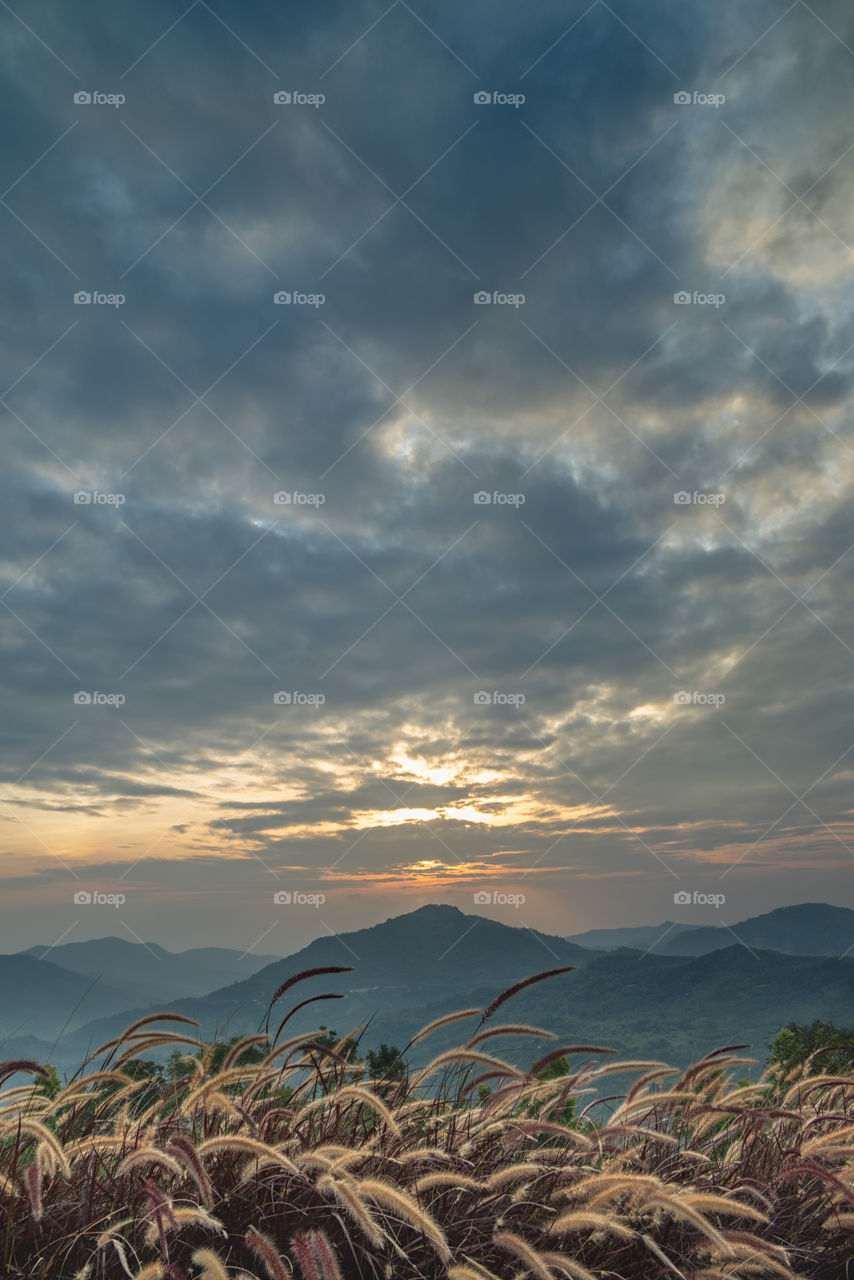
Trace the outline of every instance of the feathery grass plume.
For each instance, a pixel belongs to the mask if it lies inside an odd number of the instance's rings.
[[[195,1226],[210,1230],[222,1235],[227,1235],[222,1222],[200,1207],[173,1206],[170,1222],[165,1224],[165,1229],[179,1232],[183,1227]],[[158,1225],[154,1222],[146,1229],[145,1238],[147,1244],[156,1244],[159,1236]]]
[[[376,1113],[395,1137],[399,1138],[401,1134],[399,1127],[391,1111],[380,1098],[364,1085],[349,1084],[341,1086],[331,1093],[307,1104],[301,1109],[300,1116],[304,1117],[313,1111],[331,1105],[336,1105],[347,1099],[353,1099],[368,1107]]]
[[[222,1261],[216,1253],[208,1249],[199,1249],[193,1253],[192,1260],[196,1267],[202,1269],[198,1280],[229,1280],[227,1272]]]
[[[446,1190],[468,1190],[479,1191],[483,1190],[485,1185],[482,1181],[463,1173],[454,1171],[428,1173],[415,1181],[415,1189],[420,1194],[439,1188]]]
[[[466,1061],[471,1062],[478,1062],[489,1066],[500,1072],[505,1076],[524,1081],[525,1077],[524,1073],[507,1063],[495,1057],[481,1053],[476,1050],[462,1049],[458,1049],[445,1052],[439,1055],[418,1072],[414,1079],[415,1086],[419,1085],[431,1074],[442,1065]]]
[[[286,1015],[280,1023],[275,1034],[272,1039],[273,1045],[277,1041],[279,1036],[287,1023],[295,1014],[308,1005],[319,1001],[346,998],[342,993],[324,993],[309,997],[295,1005]]]
[[[225,1134],[220,1136],[207,1139],[197,1147],[197,1153],[200,1158],[223,1151],[233,1151],[244,1152],[277,1165],[298,1176],[303,1176],[295,1164],[279,1150],[266,1144],[240,1134]]]
[[[196,1148],[184,1134],[174,1134],[169,1140],[168,1146],[169,1150],[193,1179],[199,1191],[200,1197],[205,1208],[210,1210],[213,1206],[213,1189],[202,1160]]]
[[[405,1191],[379,1179],[361,1179],[358,1184],[359,1194],[395,1212],[418,1231],[430,1240],[442,1260],[448,1262],[451,1256],[445,1234],[432,1217],[421,1209],[413,1198]]]
[[[106,1042],[90,1053],[86,1061],[87,1063],[98,1057],[103,1053],[133,1039],[140,1028],[162,1021],[178,1022],[189,1025],[198,1026],[198,1022],[184,1015],[164,1011],[154,1014],[146,1015],[133,1023],[119,1036]]]
[[[525,1266],[530,1274],[540,1280],[553,1280],[551,1271],[542,1261],[535,1250],[516,1234],[507,1231],[498,1233],[492,1238],[495,1246],[510,1253],[521,1261]]]
[[[419,1031],[407,1044],[401,1052],[404,1053],[417,1043],[435,1031],[445,1026],[464,1019],[475,1016],[481,1012],[480,1008],[467,1009],[444,1015],[433,1020]]]
[[[537,1163],[520,1162],[510,1164],[495,1171],[486,1178],[485,1185],[490,1191],[518,1182],[526,1182],[545,1170],[546,1166]]]
[[[498,995],[484,1010],[481,1021],[481,1025],[490,1019],[494,1014],[504,1003],[524,989],[534,984],[554,976],[575,970],[577,966],[569,965],[541,972],[514,984]]]
[[[290,1280],[290,1276],[272,1240],[253,1226],[250,1226],[244,1238],[245,1245],[263,1262],[270,1280]]]
[[[28,1167],[24,1172],[23,1181],[30,1205],[32,1217],[36,1222],[40,1222],[43,1216],[42,1187],[42,1171],[40,1165],[36,1162]]]
[[[473,1048],[488,1039],[500,1035],[532,1036],[537,1038],[552,1040],[557,1038],[555,1033],[540,1028],[522,1024],[507,1024],[497,1027],[487,1028],[479,1032],[467,1042],[466,1048]]]
[[[531,1075],[537,1075],[554,1061],[561,1057],[567,1057],[580,1054],[597,1054],[612,1055],[616,1053],[615,1049],[596,1045],[571,1045],[560,1047],[552,1050],[547,1054],[533,1063],[530,1069]]]
[[[46,1068],[34,1060],[26,1059],[13,1059],[0,1062],[0,1086],[11,1076],[19,1072],[31,1075],[37,1074],[44,1078],[48,1078],[49,1074]]]
[[[674,1218],[690,1223],[725,1255],[731,1257],[733,1252],[720,1232],[700,1211],[696,1209],[682,1196],[659,1193],[647,1201],[648,1207],[662,1209]]]
[[[127,1174],[132,1168],[152,1164],[158,1164],[176,1176],[180,1176],[182,1172],[182,1166],[171,1156],[155,1147],[141,1147],[131,1152],[123,1159],[118,1168],[118,1172],[120,1176]]]
[[[342,1179],[325,1176],[317,1180],[317,1189],[324,1194],[331,1194],[341,1206],[360,1227],[371,1244],[379,1249],[385,1244],[386,1238],[385,1233],[374,1219],[369,1207],[361,1197],[355,1185],[348,1179]]]
[[[291,987],[311,977],[350,972],[354,971],[352,966],[323,966],[301,971],[287,980],[274,992],[264,1016],[265,1030],[268,1030],[269,1015],[275,1005]]]
[[[133,1280],[164,1280],[164,1268],[160,1261],[146,1264],[138,1271],[133,1275]]]
[[[563,1214],[550,1224],[549,1232],[553,1234],[568,1234],[579,1232],[599,1231],[626,1240],[634,1240],[636,1233],[614,1217],[586,1210],[574,1210]]]
[[[324,1231],[318,1229],[296,1235],[291,1242],[291,1249],[297,1260],[304,1280],[343,1280],[342,1273],[331,1245]]]
[[[222,1069],[227,1070],[236,1065],[237,1060],[243,1053],[260,1044],[268,1043],[268,1036],[261,1034],[256,1034],[241,1038],[228,1052],[223,1059]]]

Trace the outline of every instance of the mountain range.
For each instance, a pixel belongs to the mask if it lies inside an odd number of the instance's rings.
[[[630,947],[666,955],[699,956],[735,945],[756,949],[766,949],[794,955],[844,956],[854,949],[854,910],[829,904],[809,903],[776,909],[731,925],[696,927],[680,922],[667,921],[658,926],[590,931],[572,936],[567,940],[577,945],[603,950]]]
[[[110,939],[43,950],[0,957],[0,1055],[45,1058],[62,1032],[51,1059],[60,1071],[71,1072],[88,1052],[148,1012],[168,1010],[196,1019],[202,1039],[257,1032],[275,992],[286,980],[309,969],[348,965],[349,971],[310,978],[285,996],[269,1018],[273,1031],[295,1002],[316,998],[289,1021],[287,1035],[333,1025],[341,1035],[364,1025],[363,1047],[406,1042],[428,1021],[461,1008],[484,1009],[502,990],[539,972],[569,966],[573,969],[521,990],[495,1020],[535,1025],[557,1033],[559,1043],[598,1043],[633,1057],[654,1058],[680,1067],[725,1043],[745,1043],[759,1060],[781,1025],[821,1018],[843,1026],[854,1026],[854,957],[826,953],[854,931],[854,912],[818,903],[775,911],[727,929],[686,929],[671,940],[698,949],[696,954],[676,955],[637,946],[595,950],[574,941],[472,915],[447,905],[431,905],[354,932],[321,937],[286,959],[242,958],[257,970],[203,992],[185,989],[209,973],[240,974],[237,954],[214,948],[174,956],[160,948]],[[524,1066],[549,1045],[543,1040],[508,1037],[495,1045],[504,1056]],[[414,1060],[457,1043],[469,1024],[454,1023],[416,1049]],[[166,987],[153,985],[162,965],[171,967],[172,999]],[[57,963],[68,959],[82,969],[74,973]],[[143,951],[148,968],[132,969]],[[129,1001],[127,991],[134,985],[140,996]]]

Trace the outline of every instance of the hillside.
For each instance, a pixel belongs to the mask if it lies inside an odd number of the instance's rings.
[[[740,943],[755,950],[764,949],[795,955],[843,956],[854,948],[854,910],[827,904],[812,903],[785,907],[742,921],[727,928],[709,927],[687,930],[666,939],[658,950],[662,954],[699,956]]]
[[[0,955],[0,1039],[32,1036],[52,1040],[67,1024],[73,1029],[94,1018],[109,1016],[126,1007],[127,999],[126,993],[99,979],[73,973],[50,962],[25,954]]]
[[[681,1066],[724,1043],[745,1042],[760,1059],[777,1030],[790,1021],[832,1020],[840,1025],[854,1025],[854,958],[794,956],[733,946],[702,957],[673,957],[628,950],[596,953],[557,939],[463,913],[448,906],[431,906],[353,933],[318,939],[293,956],[267,966],[249,978],[202,996],[170,1002],[167,1008],[198,1020],[203,1038],[256,1032],[274,992],[287,979],[308,969],[349,963],[353,972],[314,977],[300,986],[302,998],[330,993],[342,998],[313,1002],[289,1022],[289,1032],[314,1030],[320,1024],[336,1027],[341,1035],[366,1022],[365,1047],[385,1041],[402,1045],[429,1020],[460,1008],[482,1007],[510,984],[537,972],[571,963],[576,969],[521,992],[508,1007],[507,1018],[553,1029],[562,1041],[605,1044],[631,1056],[655,1057]],[[146,1010],[132,1008],[94,1019],[64,1039],[54,1061],[76,1066],[83,1054],[113,1035]],[[508,1043],[506,1053],[523,1063],[531,1043]],[[273,1029],[286,1010],[277,1007],[271,1020]],[[448,1029],[449,1045],[457,1035],[453,1026]]]
[[[62,944],[54,947],[35,946],[22,953],[39,958],[47,957],[51,963],[69,971],[108,981],[111,987],[125,992],[125,1005],[160,1003],[186,996],[201,995],[236,979],[246,978],[276,959],[272,956],[245,954],[227,948],[209,947],[173,953],[155,943],[134,943],[120,937],[112,936],[100,939]]]

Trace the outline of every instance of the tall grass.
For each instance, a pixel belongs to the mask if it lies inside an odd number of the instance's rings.
[[[88,1071],[51,1098],[37,1083],[0,1092],[0,1275],[7,1280],[384,1280],[556,1280],[753,1280],[770,1277],[844,1280],[854,1257],[854,1076],[801,1075],[784,1082],[739,1086],[737,1046],[719,1050],[680,1074],[659,1063],[605,1061],[597,1046],[558,1046],[525,1073],[495,1054],[501,1034],[544,1036],[537,1028],[488,1025],[502,998],[492,1004],[471,1040],[397,1081],[365,1081],[344,1052],[305,1035],[271,1045],[262,1062],[241,1061],[264,1037],[248,1037],[213,1064],[213,1046],[201,1045],[176,1014],[143,1019],[91,1057]],[[142,1099],[147,1082],[130,1078],[126,1064],[165,1045],[187,1050],[186,1073],[154,1101]],[[593,1105],[615,1073],[637,1076],[606,1116]],[[550,1078],[545,1068],[563,1054],[572,1064],[569,1074]],[[0,1064],[0,1081],[35,1064]]]

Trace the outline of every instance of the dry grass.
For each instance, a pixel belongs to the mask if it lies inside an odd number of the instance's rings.
[[[161,1045],[199,1047],[189,1030],[165,1032],[148,1018],[107,1047],[104,1068],[76,1080],[53,1099],[31,1084],[0,1093],[0,1275],[11,1280],[369,1280],[592,1280],[770,1280],[774,1277],[845,1280],[854,1252],[854,1076],[794,1078],[771,1105],[766,1080],[745,1089],[735,1083],[739,1060],[730,1049],[714,1053],[664,1086],[661,1063],[602,1064],[586,1055],[597,1046],[573,1046],[571,1075],[550,1079],[524,1072],[481,1050],[486,1032],[398,1082],[359,1082],[352,1066],[308,1035],[276,1046],[260,1064],[239,1061],[260,1038],[248,1036],[213,1073],[210,1048],[187,1062],[187,1077],[146,1107],[139,1101],[146,1082],[133,1080],[121,1067]],[[598,1089],[619,1069],[639,1076],[608,1119],[566,1119],[568,1101]],[[33,1070],[33,1064],[0,1064],[0,1080],[17,1070]],[[488,1097],[474,1102],[484,1075],[493,1087]],[[505,1031],[544,1036],[538,1029],[511,1025]]]

